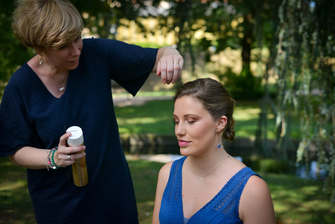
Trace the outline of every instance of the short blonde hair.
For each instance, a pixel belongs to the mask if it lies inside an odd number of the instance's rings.
[[[78,10],[74,7],[72,3],[67,0],[19,0],[13,16],[12,28],[17,38],[26,46],[36,48],[49,48],[58,49],[67,44],[71,40],[73,40],[80,36],[83,29],[83,22]]]

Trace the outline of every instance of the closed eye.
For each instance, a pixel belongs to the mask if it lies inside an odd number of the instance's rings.
[[[65,45],[61,47],[58,49],[62,49],[61,50],[66,48],[68,45]]]
[[[78,37],[73,41],[78,42],[81,38],[81,36]]]

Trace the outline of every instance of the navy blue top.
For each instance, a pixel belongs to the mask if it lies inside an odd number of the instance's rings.
[[[14,73],[5,89],[0,109],[0,157],[10,156],[25,145],[43,149],[50,149],[57,146],[60,138],[68,127],[75,125],[82,128],[84,135],[84,143],[86,147],[86,157],[89,182],[85,187],[77,187],[73,184],[71,167],[48,171],[44,169],[40,170],[27,169],[28,186],[34,208],[37,223],[138,223],[137,210],[130,172],[121,146],[111,93],[111,78],[134,96],[146,80],[153,68],[156,59],[157,49],[147,49],[114,40],[96,39],[83,39],[83,48],[78,67],[74,70],[70,71],[65,93],[59,98],[55,98],[47,89],[31,68],[26,63]]]
[[[219,224],[223,223],[228,224],[241,224],[242,222],[239,218],[239,206],[240,198],[246,183],[252,175],[260,176],[247,167],[243,168],[234,175],[211,200],[192,216],[188,219],[184,217],[183,211],[182,190],[182,169],[184,162],[187,157],[184,157],[173,162],[170,172],[169,179],[163,194],[159,216],[159,220],[161,224],[183,224],[185,223],[190,224],[194,223],[209,224]]]

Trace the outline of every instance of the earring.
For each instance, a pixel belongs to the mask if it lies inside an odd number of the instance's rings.
[[[42,57],[39,55],[39,65],[42,65],[43,63]]]
[[[213,146],[216,148],[224,148],[222,144],[220,143],[219,142],[217,146]]]

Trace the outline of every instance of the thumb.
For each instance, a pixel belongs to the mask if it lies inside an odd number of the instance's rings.
[[[60,140],[59,145],[66,146],[66,143],[67,139],[73,134],[70,132],[68,132],[64,134],[60,137]]]

